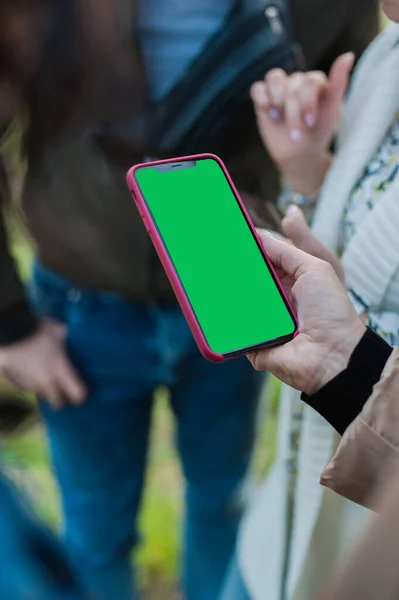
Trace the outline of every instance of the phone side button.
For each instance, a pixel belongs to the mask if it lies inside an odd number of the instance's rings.
[[[130,190],[135,204],[137,209],[138,209],[139,214],[143,217],[141,208],[140,203],[134,191],[132,189]]]
[[[149,234],[151,233],[151,230],[144,216],[143,218],[143,222],[146,229]]]

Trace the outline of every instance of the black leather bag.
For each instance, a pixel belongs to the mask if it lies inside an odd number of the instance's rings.
[[[292,38],[287,2],[283,0],[238,0],[222,26],[211,38],[199,55],[188,67],[185,74],[166,97],[153,110],[151,116],[151,141],[149,145],[154,155],[158,157],[206,152],[220,153],[222,145],[229,136],[229,132],[252,106],[249,96],[249,89],[253,82],[262,78],[269,69],[279,67],[289,72],[300,67],[298,49]]]

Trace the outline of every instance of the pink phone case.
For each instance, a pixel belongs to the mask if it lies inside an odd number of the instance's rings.
[[[273,266],[264,251],[260,238],[225,166],[220,158],[212,154],[199,154],[138,164],[130,168],[126,177],[127,183],[141,217],[171,284],[184,315],[199,349],[202,355],[208,360],[217,363],[227,360],[226,356],[214,352],[209,346],[172,262],[145,200],[137,183],[135,175],[136,171],[141,168],[177,162],[208,159],[212,159],[216,161],[224,173],[235,195],[249,226],[257,241],[260,249],[265,258],[270,269],[275,277],[278,288],[290,308],[296,327],[293,337],[297,334],[297,322],[295,313],[290,302],[285,293],[277,276]],[[271,346],[274,342],[265,342],[264,347]],[[243,350],[242,355],[248,352]],[[240,356],[236,353],[235,357]]]

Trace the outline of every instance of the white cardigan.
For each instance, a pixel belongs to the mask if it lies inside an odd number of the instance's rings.
[[[282,393],[279,420],[279,438],[276,461],[242,525],[238,548],[240,569],[251,597],[256,600],[312,600],[318,596],[321,588],[359,528],[359,523],[369,516],[365,511],[319,486],[319,476],[334,452],[337,438],[331,427],[317,414],[309,408],[305,408],[298,462],[298,476],[295,494],[294,520],[289,541],[287,538],[288,472],[286,465],[292,409],[299,397],[297,392],[284,386]],[[323,187],[314,220],[313,231],[333,250],[337,250],[342,214],[351,192],[383,140],[399,110],[399,26],[391,25],[381,34],[364,55],[355,74],[339,137],[338,152]],[[372,311],[381,309],[399,312],[399,177],[371,212],[366,216],[346,249],[343,260],[348,285],[364,299]],[[282,589],[283,575],[288,556],[285,596]],[[286,552],[290,542],[290,553]]]

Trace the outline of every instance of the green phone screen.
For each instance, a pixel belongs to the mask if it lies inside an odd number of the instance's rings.
[[[226,177],[218,162],[209,157],[188,164],[193,166],[165,170],[152,166],[140,168],[136,173],[136,179],[204,334],[209,346],[214,352],[225,355],[256,346],[295,333],[295,324],[243,214]]]

